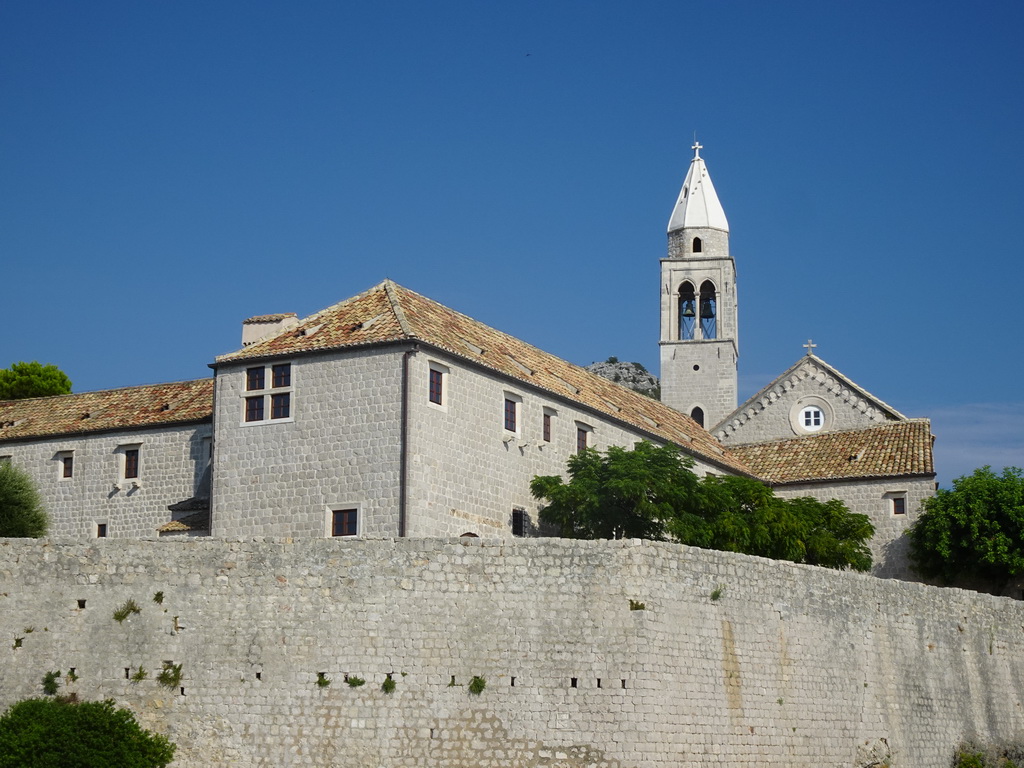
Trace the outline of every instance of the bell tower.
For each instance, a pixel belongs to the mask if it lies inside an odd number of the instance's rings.
[[[729,225],[700,153],[703,147],[696,142],[693,146],[694,155],[669,223],[667,257],[661,260],[661,284],[660,349],[662,402],[688,415],[709,430],[736,409],[737,403],[738,330],[735,267],[729,248]]]

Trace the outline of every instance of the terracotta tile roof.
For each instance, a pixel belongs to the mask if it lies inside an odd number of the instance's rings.
[[[232,353],[218,357],[215,364],[282,356],[321,350],[349,348],[402,340],[418,340],[517,380],[524,381],[681,446],[688,453],[747,475],[751,470],[686,415],[574,365],[387,280],[365,292],[307,317],[291,328]]]
[[[731,451],[747,463],[755,473],[775,484],[795,483],[811,481],[934,474],[931,431],[929,419],[909,419],[864,429],[836,432],[764,443],[730,446]]]
[[[267,323],[276,322],[292,317],[297,317],[296,313],[290,312],[292,313],[281,313],[262,315],[250,317],[243,321],[243,324]]]
[[[92,432],[113,429],[147,427],[212,420],[213,378],[197,380],[20,400],[0,401],[0,441]]]

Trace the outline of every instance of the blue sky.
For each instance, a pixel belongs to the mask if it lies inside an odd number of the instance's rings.
[[[255,314],[292,310],[304,316],[389,278],[578,364],[615,356],[657,369],[658,276],[667,223],[697,136],[731,226],[740,300],[740,397],[747,397],[796,360],[810,336],[822,358],[907,415],[932,417],[940,482],[987,463],[1024,465],[1020,287],[1024,279],[1024,56],[1022,3],[620,2],[215,2],[10,2],[0,3],[0,266],[3,287],[0,367],[21,359],[55,363],[67,371],[79,391],[206,376],[214,356],[239,347],[241,320]]]

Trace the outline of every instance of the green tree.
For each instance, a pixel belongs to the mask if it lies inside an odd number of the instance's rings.
[[[66,394],[71,392],[72,384],[67,375],[54,365],[44,365],[32,360],[32,362],[16,362],[8,369],[0,369],[0,400],[10,400]]]
[[[953,489],[939,489],[935,496],[925,500],[923,512],[910,528],[911,557],[918,572],[926,577],[939,577],[948,583],[961,578],[982,579],[996,585],[1000,593],[1009,581],[1024,574],[1024,472],[1019,468],[1007,466],[999,476],[986,466],[953,481]]]
[[[0,718],[0,768],[157,768],[168,765],[173,758],[175,747],[166,737],[147,731],[140,727],[129,709],[116,709],[113,701],[77,703],[65,698],[27,699],[15,704]]]
[[[0,467],[0,537],[23,538],[37,538],[46,535],[49,523],[48,517],[42,506],[38,492],[32,479],[26,472],[14,466],[9,462],[1,462]]]
[[[875,531],[867,516],[850,513],[839,500],[823,502],[810,498],[780,499],[768,487],[752,478],[708,476],[700,480],[691,469],[694,463],[674,446],[657,447],[642,441],[631,450],[612,446],[605,454],[590,449],[570,457],[567,468],[568,483],[556,476],[536,476],[530,484],[533,495],[550,503],[540,511],[540,521],[556,528],[562,536],[572,538],[641,538],[675,541],[689,545],[842,569],[869,570],[872,560],[867,543]]]

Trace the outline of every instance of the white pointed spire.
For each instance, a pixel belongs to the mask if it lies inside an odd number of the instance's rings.
[[[704,161],[698,153],[704,147],[695,141],[692,147],[694,155],[668,226],[669,232],[685,228],[708,228],[729,231],[728,221],[707,171]]]

